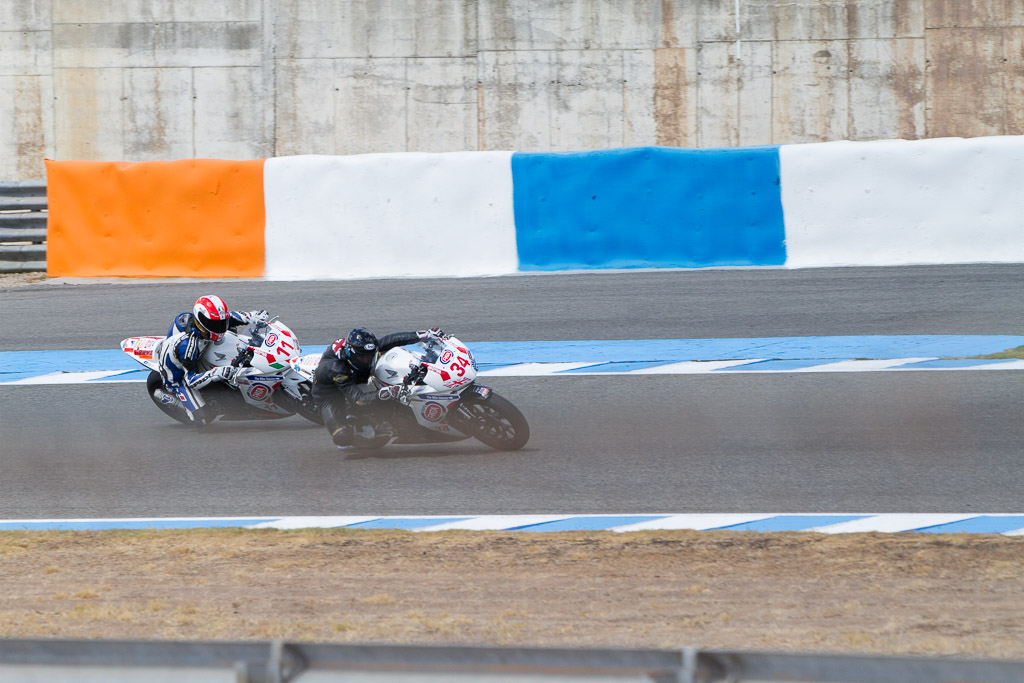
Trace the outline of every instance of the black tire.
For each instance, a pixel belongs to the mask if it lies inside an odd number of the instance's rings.
[[[315,425],[319,425],[324,426],[324,419],[316,409],[316,405],[307,393],[304,401],[297,400],[282,390],[282,391],[274,396],[273,400],[282,408],[304,418]]]
[[[322,426],[325,424],[320,410],[312,396],[312,382],[305,382],[300,385],[299,390],[304,400],[297,407],[297,413],[307,420],[317,425]]]
[[[163,383],[160,374],[152,370],[147,379],[147,393],[155,405],[164,413],[178,422],[184,424],[193,424],[187,412],[178,399],[164,389]],[[166,403],[161,400],[161,396],[171,396],[173,401]]]
[[[316,425],[323,426],[324,422],[322,417],[318,411],[313,407],[308,407],[303,404],[297,404],[296,413],[302,417]]]
[[[471,435],[489,447],[499,450],[513,451],[523,448],[529,440],[530,434],[529,426],[524,416],[511,402],[492,391],[487,399],[472,399],[460,401],[461,407],[459,418],[454,426],[464,433]],[[463,413],[468,411],[468,419]]]
[[[290,410],[311,422],[317,425],[323,426],[324,421],[311,396],[311,385],[308,383],[302,383],[299,388],[304,400],[300,402],[282,390],[275,396],[275,401],[280,407]]]

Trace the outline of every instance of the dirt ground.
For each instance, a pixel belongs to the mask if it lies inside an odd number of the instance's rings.
[[[1024,539],[990,535],[755,533],[731,532],[549,533],[305,530],[295,531],[217,529],[180,531],[0,532],[0,637],[41,637],[206,640],[283,639],[332,642],[600,647],[708,648],[1007,658],[1024,658]]]
[[[33,273],[0,273],[0,289],[38,283],[47,280],[45,273],[31,272]]]

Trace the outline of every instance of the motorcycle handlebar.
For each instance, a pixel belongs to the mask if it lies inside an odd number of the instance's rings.
[[[269,324],[265,321],[258,321],[254,327],[253,333],[247,341],[245,348],[240,349],[238,354],[231,362],[231,367],[239,367],[246,366],[252,361],[254,350],[263,344],[265,339],[261,333],[264,328],[269,328]]]
[[[403,386],[408,386],[416,384],[425,377],[427,370],[426,366],[422,364],[418,365],[412,366],[410,372],[408,373],[403,381]]]
[[[253,349],[248,347],[240,349],[238,354],[231,362],[231,367],[242,367],[249,364],[253,356]]]

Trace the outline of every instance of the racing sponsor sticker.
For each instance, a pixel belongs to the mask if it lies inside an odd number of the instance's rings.
[[[252,382],[267,382],[272,383],[276,382],[281,378],[274,376],[267,376],[254,375],[250,376],[247,376],[246,379]]]
[[[439,359],[442,364],[447,364],[451,360],[453,353],[449,350],[445,350]]]
[[[136,352],[139,357],[142,358],[152,359],[155,348],[160,340],[147,338],[140,340],[136,348]]]
[[[441,404],[433,402],[429,402],[423,407],[422,414],[425,420],[432,422],[439,422],[444,416],[445,412],[444,408]]]
[[[251,386],[248,392],[249,397],[255,400],[260,401],[264,400],[270,392],[270,390],[266,385],[257,383]]]
[[[272,347],[276,345],[278,340],[278,337],[276,333],[272,333],[268,335],[265,341],[265,346]]]
[[[418,397],[427,400],[446,401],[453,400],[458,398],[458,394],[452,394],[448,395],[442,394],[425,394]]]

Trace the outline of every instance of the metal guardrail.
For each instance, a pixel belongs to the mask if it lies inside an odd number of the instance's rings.
[[[17,182],[0,182],[0,273],[46,271],[47,201],[45,181],[21,181]]]
[[[963,683],[1018,683],[1024,679],[1024,661],[962,660],[940,658],[761,653],[685,650],[618,650],[362,645],[287,643],[282,641],[237,643],[74,640],[0,640],[0,680],[31,680],[38,683],[59,681],[100,680],[115,683],[162,676],[162,680],[221,680],[236,683],[283,683],[307,679],[325,683],[333,681],[397,681],[422,683],[458,680],[515,680],[519,683],[546,683],[576,681],[626,681],[668,683],[791,683],[797,681],[808,683],[932,683],[940,680]]]

